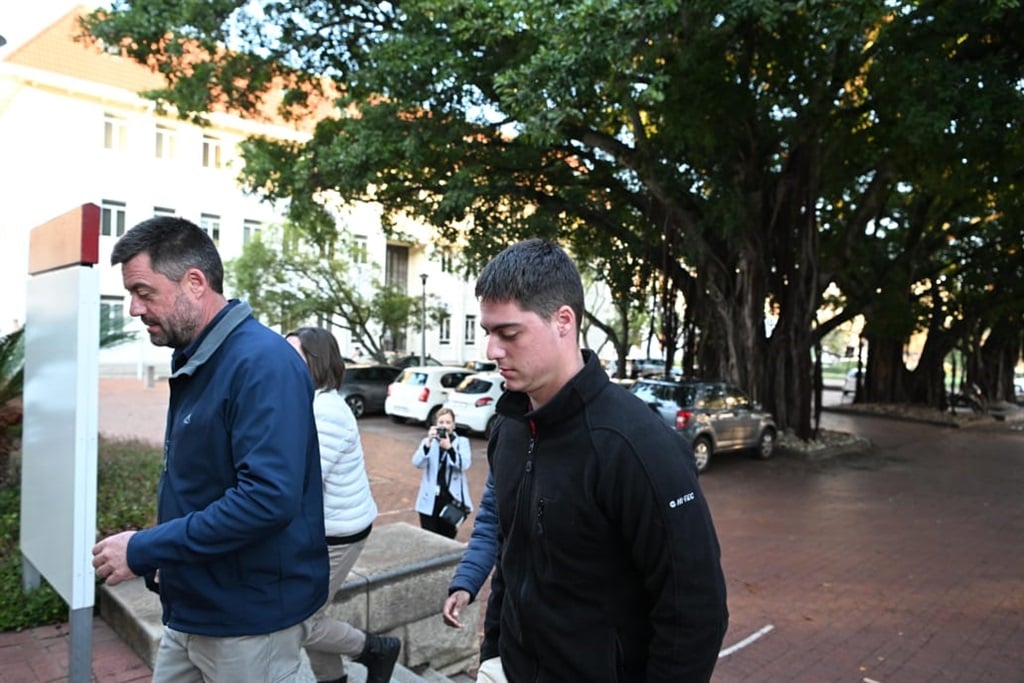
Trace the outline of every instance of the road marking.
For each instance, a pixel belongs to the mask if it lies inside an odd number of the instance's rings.
[[[718,657],[722,658],[731,654],[751,644],[774,629],[774,625],[768,624],[751,635],[737,643],[720,651]]]

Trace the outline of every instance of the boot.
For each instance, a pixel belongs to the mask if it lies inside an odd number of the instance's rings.
[[[366,643],[362,652],[354,661],[366,666],[367,672],[366,683],[389,683],[401,648],[401,642],[398,638],[366,633]]]

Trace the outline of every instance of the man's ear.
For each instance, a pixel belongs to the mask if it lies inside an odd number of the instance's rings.
[[[203,272],[197,268],[191,268],[187,270],[184,280],[184,285],[194,297],[198,297],[208,288],[208,282]]]
[[[562,305],[555,314],[556,322],[560,336],[575,335],[576,325],[575,314],[572,308],[567,305]]]

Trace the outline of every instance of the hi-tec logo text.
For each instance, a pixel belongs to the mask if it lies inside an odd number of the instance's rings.
[[[691,492],[669,502],[669,507],[673,509],[695,499],[695,493]]]

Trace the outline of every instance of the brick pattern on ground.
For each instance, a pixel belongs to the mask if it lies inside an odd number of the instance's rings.
[[[772,630],[719,660],[713,683],[919,682],[1003,683],[1024,681],[1024,548],[1024,433],[1018,424],[998,424],[961,429],[826,412],[822,427],[866,435],[875,446],[868,452],[809,462],[784,457],[761,463],[739,455],[717,457],[702,479],[722,544],[731,616],[725,646],[732,646],[770,626]],[[359,422],[373,488],[381,513],[378,525],[398,521],[419,524],[412,506],[420,476],[409,460],[425,429],[421,426],[399,425],[384,416]],[[68,639],[65,625],[0,635],[0,683],[52,683],[66,680]],[[138,379],[102,379],[100,428],[107,435],[138,436],[160,444],[167,397],[164,381],[149,389]],[[94,681],[147,681],[151,673],[99,618],[94,621]],[[475,462],[469,473],[474,498],[479,498],[486,476],[485,441],[473,437]],[[471,519],[459,530],[458,541],[468,541]]]

